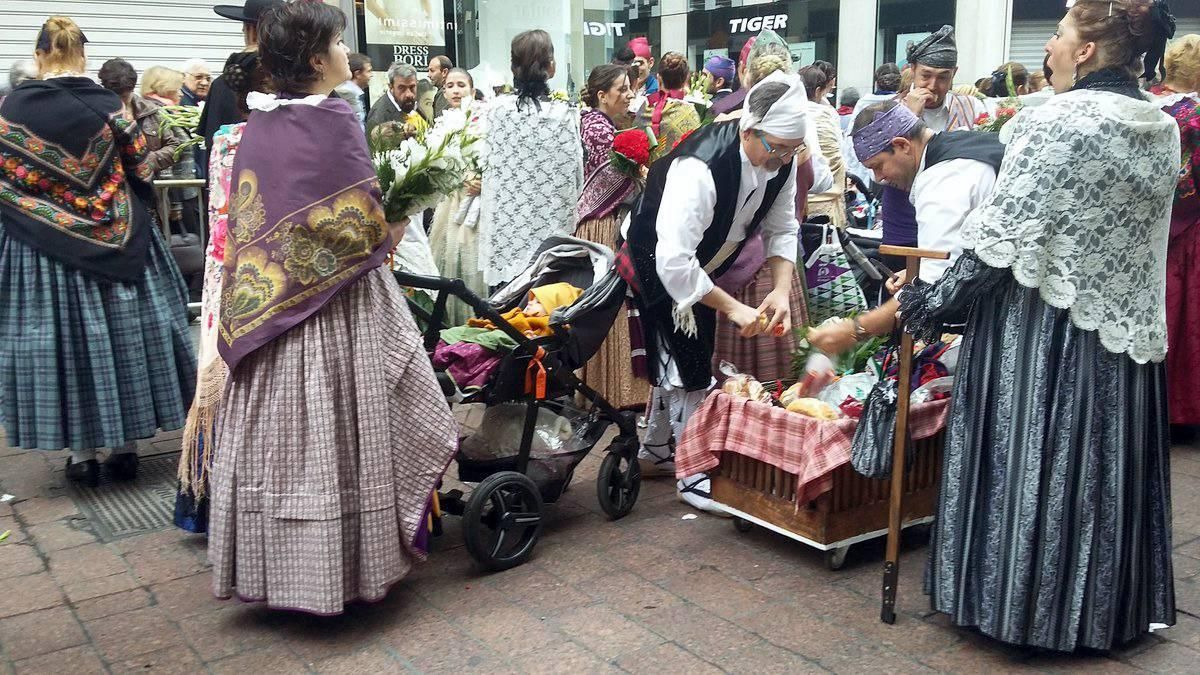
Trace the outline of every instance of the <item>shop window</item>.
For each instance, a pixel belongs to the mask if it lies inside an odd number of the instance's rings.
[[[880,39],[877,43],[877,64],[894,62],[903,67],[906,62],[906,49],[908,45],[920,41],[942,26],[955,24],[955,0],[880,0],[878,8],[878,27]]]

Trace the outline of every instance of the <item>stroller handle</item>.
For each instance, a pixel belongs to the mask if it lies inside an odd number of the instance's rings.
[[[469,289],[461,279],[413,274],[397,270],[393,274],[399,285],[417,289],[436,291],[437,295],[433,313],[426,318],[428,325],[425,335],[425,349],[431,353],[436,346],[446,313],[447,296],[453,296],[467,304],[473,309],[477,317],[491,321],[497,328],[515,341],[523,348],[537,350],[534,342],[503,319],[487,300],[482,298]]]

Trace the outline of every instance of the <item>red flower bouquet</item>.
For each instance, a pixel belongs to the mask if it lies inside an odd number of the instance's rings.
[[[998,133],[1022,108],[1022,104],[1019,98],[1015,96],[1011,96],[999,102],[993,115],[983,114],[975,121],[975,130]],[[1016,88],[1013,78],[1011,66],[1006,75],[1006,86],[1008,92],[1015,92]]]
[[[634,177],[640,177],[641,168],[649,164],[651,145],[649,137],[642,129],[631,129],[620,133],[615,136],[611,157],[612,163],[624,173]]]
[[[983,114],[976,120],[975,125],[976,130],[992,132],[998,132],[1016,115],[1019,110],[1019,105],[1001,105],[997,107],[994,115]]]

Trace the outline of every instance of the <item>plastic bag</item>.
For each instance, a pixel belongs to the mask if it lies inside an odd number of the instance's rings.
[[[721,388],[727,394],[757,401],[763,403],[771,404],[771,393],[756,379],[752,376],[740,373],[733,365],[723,360],[719,366],[719,371],[727,377]]]
[[[814,351],[808,355],[805,367],[805,372],[801,377],[800,381],[790,387],[780,395],[780,404],[787,408],[791,403],[799,399],[816,397],[816,394],[824,389],[835,379],[836,375],[832,361],[824,354]]]
[[[867,309],[865,296],[855,277],[848,258],[833,228],[826,226],[823,233],[822,243],[805,262],[809,321],[815,326],[830,318],[848,316]]]
[[[943,399],[949,397],[953,388],[954,376],[948,376],[933,380],[914,390],[911,395],[910,401],[914,404]]]
[[[851,463],[856,472],[868,478],[883,479],[890,476],[892,468],[898,397],[898,385],[896,380],[886,379],[877,383],[872,389],[866,400],[852,443],[851,454]]]
[[[848,397],[858,401],[865,401],[868,397],[878,379],[874,373],[866,372],[846,376],[826,387],[817,394],[816,398],[836,407],[842,405]]]
[[[516,456],[519,452],[526,412],[526,405],[522,403],[506,403],[488,408],[484,411],[479,428],[461,442],[461,452],[467,459],[481,461],[493,460]],[[544,408],[538,412],[530,454],[531,458],[547,458],[565,451],[567,441],[572,437],[574,430],[569,419]]]

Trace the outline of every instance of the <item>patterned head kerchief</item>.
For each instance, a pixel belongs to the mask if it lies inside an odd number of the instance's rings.
[[[907,61],[911,64],[919,64],[934,68],[955,68],[958,64],[958,53],[954,35],[954,28],[948,24],[919,43],[907,48]]]
[[[865,163],[871,158],[889,148],[893,139],[903,136],[919,123],[920,119],[905,105],[897,104],[891,109],[879,115],[870,123],[852,136],[855,153],[860,163]]]

